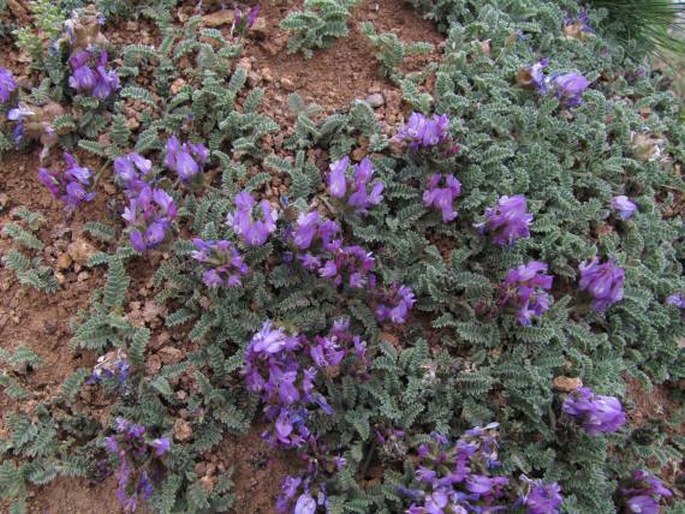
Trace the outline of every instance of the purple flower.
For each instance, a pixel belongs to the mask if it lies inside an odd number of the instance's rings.
[[[344,284],[357,289],[365,287],[366,285],[375,283],[375,276],[371,273],[375,266],[375,260],[370,252],[368,252],[360,246],[344,246],[333,252],[333,256],[329,261],[327,256],[320,259],[325,262],[319,269],[320,276],[333,282],[336,286],[340,286]]]
[[[344,246],[340,234],[340,228],[338,224],[329,220],[321,219],[316,211],[305,214],[301,212],[294,227],[290,232],[289,238],[300,251],[297,255],[297,259],[308,271],[317,272],[319,276],[339,286],[347,285],[352,288],[374,287],[376,278],[372,272],[375,267],[375,260],[372,254],[359,245]]]
[[[242,285],[241,277],[247,274],[248,268],[242,259],[238,251],[232,243],[226,240],[216,241],[206,241],[199,238],[194,238],[193,243],[196,249],[191,255],[194,259],[210,266],[210,268],[204,272],[203,280],[206,285],[211,288],[223,286],[228,287],[236,287]]]
[[[23,118],[35,115],[35,112],[28,108],[26,104],[22,102],[19,102],[16,108],[11,109],[8,111],[7,118],[12,121],[22,121]]]
[[[621,404],[615,397],[596,395],[590,388],[582,387],[572,392],[565,400],[563,406],[563,412],[571,417],[584,428],[587,434],[591,436],[618,431],[626,423],[626,417]]]
[[[113,92],[120,88],[120,81],[115,71],[107,69],[108,61],[108,54],[104,49],[97,54],[88,49],[73,53],[69,60],[70,66],[72,70],[72,74],[69,79],[69,86],[73,89],[80,93],[83,92],[90,93],[94,98],[105,99],[110,96]],[[97,61],[93,62],[96,57]]]
[[[466,483],[466,487],[469,491],[474,493],[483,494],[488,492],[492,489],[494,485],[493,478],[480,475],[472,475],[467,478]]]
[[[261,5],[255,5],[248,11],[247,20],[247,25],[248,29],[252,27],[254,24],[259,14],[261,9]]]
[[[93,371],[92,375],[88,378],[87,383],[90,384],[100,383],[104,380],[109,379],[116,379],[120,390],[120,394],[124,395],[129,391],[129,385],[127,382],[131,368],[124,351],[120,349],[117,351],[108,353],[99,357]]]
[[[666,300],[666,304],[674,306],[680,309],[685,315],[685,296],[676,293],[669,296]]]
[[[120,81],[115,71],[111,70],[107,70],[108,57],[106,51],[102,50],[100,54],[100,59],[95,71],[96,75],[96,82],[92,91],[93,96],[100,99],[104,99],[110,96],[115,91],[120,88]]]
[[[410,143],[410,149],[415,150],[422,148],[430,148],[448,142],[450,139],[449,126],[450,122],[447,115],[434,115],[429,119],[423,113],[413,112],[410,116],[405,125],[398,133],[396,137]]]
[[[151,497],[154,491],[153,485],[146,470],[141,473],[141,474],[137,489],[138,494],[142,496],[144,500],[149,500]]]
[[[527,212],[527,199],[522,195],[510,196],[502,196],[495,207],[486,209],[485,215],[486,221],[475,226],[485,232],[491,235],[493,242],[502,246],[507,245],[512,246],[518,238],[530,238],[530,233],[529,228],[533,220],[533,216]]]
[[[433,174],[428,182],[428,188],[423,195],[423,202],[426,207],[433,207],[441,210],[443,223],[447,223],[455,219],[458,215],[453,206],[454,200],[461,194],[461,183],[452,175]],[[442,187],[438,187],[443,183]]]
[[[295,228],[292,239],[297,248],[301,250],[305,250],[309,248],[315,235],[317,234],[319,226],[319,214],[315,211],[308,213],[300,213],[297,219]]]
[[[281,352],[285,347],[287,342],[287,338],[285,333],[282,329],[278,328],[274,330],[270,329],[272,325],[271,321],[266,321],[261,331],[254,336],[247,351],[251,351],[257,354],[263,352],[269,354],[275,354]]]
[[[638,469],[634,471],[630,478],[627,480],[625,486],[620,488],[619,491],[625,502],[626,510],[631,513],[652,514],[657,514],[661,511],[659,504],[662,498],[672,497],[673,493],[665,487],[662,481],[645,470]]]
[[[489,463],[496,459],[497,440],[495,430],[498,424],[490,424],[483,428],[479,427],[468,431],[455,443],[451,444],[448,438],[439,434],[431,434],[433,441],[421,444],[418,450],[419,461],[416,475],[419,481],[418,488],[399,487],[397,492],[411,499],[413,504],[406,512],[414,514],[444,514],[448,513],[465,514],[472,512],[501,512],[508,511],[512,508],[505,494],[505,487],[509,481],[507,477],[491,475],[490,471],[495,467]],[[520,501],[515,507],[521,506],[524,502]]]
[[[532,261],[509,272],[501,286],[500,305],[510,305],[517,309],[517,319],[523,325],[529,325],[533,316],[539,317],[549,309],[549,296],[547,292],[551,289],[553,277],[545,274],[548,268],[547,264],[537,261]]]
[[[63,173],[58,172],[45,168],[39,168],[38,177],[40,182],[47,187],[53,196],[66,204],[68,209],[72,209],[79,206],[84,202],[91,202],[96,193],[87,190],[91,187],[90,180],[92,176],[92,172],[89,168],[80,166],[74,157],[70,154],[65,152],[64,157],[67,168]]]
[[[242,370],[248,390],[259,394],[264,404],[264,418],[272,426],[262,436],[274,446],[282,448],[297,448],[307,444],[317,444],[306,423],[312,412],[319,410],[328,415],[333,414],[333,410],[324,396],[316,390],[317,368],[326,369],[340,365],[351,347],[356,346],[358,337],[351,334],[344,323],[336,322],[326,336],[315,336],[312,340],[303,335],[289,335],[282,329],[272,328],[272,323],[267,321],[260,332],[254,335],[245,352],[244,365]],[[291,481],[292,490],[284,491],[279,500],[279,511],[284,511],[294,493],[296,485]]]
[[[15,121],[16,123],[13,132],[13,139],[15,140],[15,144],[18,145],[23,137],[24,129],[24,119],[29,117],[35,115],[35,112],[28,108],[28,106],[22,102],[19,102],[16,108],[10,109],[7,114],[7,118],[11,121]],[[52,128],[49,124],[45,129],[46,133],[52,130]]]
[[[155,454],[158,456],[162,456],[169,450],[170,446],[170,441],[167,437],[158,438],[153,440],[150,444],[155,450]]]
[[[69,86],[79,92],[84,91],[90,92],[94,87],[97,79],[95,72],[85,65],[73,70],[72,74],[69,79]]]
[[[563,501],[563,496],[561,493],[561,488],[557,482],[546,484],[539,480],[531,480],[524,476],[520,478],[529,483],[529,489],[522,502],[526,509],[526,514],[557,514]]]
[[[170,169],[176,172],[181,180],[186,183],[198,174],[209,157],[209,150],[203,145],[199,143],[181,143],[175,135],[167,140],[165,160],[165,165]]]
[[[171,196],[161,189],[151,189],[147,184],[139,191],[138,196],[130,199],[129,207],[125,209],[122,217],[135,229],[131,232],[130,240],[134,249],[139,252],[144,252],[148,249],[157,247],[165,240],[168,232],[171,228],[171,224],[177,213],[177,208]]]
[[[6,103],[10,98],[12,93],[17,87],[16,81],[11,71],[6,68],[0,67],[0,102]]]
[[[117,440],[115,436],[109,436],[104,438],[104,445],[106,450],[111,453],[118,454],[119,450],[119,446]]]
[[[340,348],[335,339],[317,336],[314,343],[310,348],[310,355],[315,364],[320,368],[332,367],[338,365],[344,357],[346,352]]]
[[[170,446],[170,440],[165,437],[152,440],[147,439],[145,435],[147,430],[144,426],[132,423],[124,418],[117,418],[115,424],[116,434],[105,438],[104,448],[118,461],[118,467],[115,474],[118,484],[116,495],[125,512],[134,512],[139,498],[146,500],[150,499],[154,491],[153,481],[160,478],[159,470],[152,466],[155,457],[161,457],[167,452]],[[150,449],[154,449],[154,455],[151,453]],[[156,471],[151,473],[151,469]]]
[[[330,172],[327,179],[327,184],[331,195],[336,198],[342,198],[345,196],[347,188],[347,182],[346,173],[350,160],[347,156],[330,164]]]
[[[621,218],[626,219],[630,218],[637,210],[637,205],[633,202],[626,196],[620,195],[612,198],[611,204],[612,208],[618,211]]]
[[[550,80],[552,90],[564,107],[574,107],[581,104],[583,91],[591,84],[581,73],[574,72],[555,76]]]
[[[409,312],[415,303],[415,297],[411,289],[406,286],[398,286],[394,283],[381,304],[380,302],[376,309],[376,317],[380,323],[387,319],[397,324],[402,324],[405,322]]]
[[[579,265],[579,269],[581,277],[579,284],[580,290],[585,291],[592,297],[591,307],[600,312],[605,310],[611,305],[619,301],[623,298],[623,289],[625,281],[625,271],[620,267],[616,263],[613,259],[600,265],[598,257],[595,257],[589,261],[584,262]]]
[[[356,212],[363,215],[367,213],[369,207],[379,204],[382,200],[383,183],[377,182],[370,184],[374,171],[372,162],[368,158],[364,158],[360,163],[353,166],[353,175],[350,179],[346,176],[346,172],[349,165],[349,158],[345,157],[332,164],[327,178],[327,182],[331,195],[337,198],[344,198],[349,189],[350,194],[347,200],[347,204],[355,209]]]
[[[626,508],[629,513],[650,514],[659,514],[660,510],[659,503],[649,496],[643,495],[639,495],[631,498],[626,501]]]
[[[293,514],[315,514],[317,507],[316,502],[313,497],[306,493],[303,493],[298,499],[293,510]]]
[[[289,512],[289,508],[291,501],[295,496],[302,483],[302,478],[298,477],[287,476],[283,481],[281,488],[281,492],[278,497],[276,503],[276,511],[281,514],[285,514]]]
[[[261,8],[258,4],[249,10],[247,15],[245,18],[241,9],[236,7],[234,11],[234,20],[230,30],[231,37],[236,32],[240,35],[242,35],[250,29],[254,24],[258,16]]]
[[[144,177],[149,174],[152,168],[152,162],[139,154],[134,152],[122,157],[117,157],[114,161],[114,171],[115,175],[123,184],[126,194],[130,197],[138,195],[147,184]]]
[[[269,235],[275,231],[278,214],[276,210],[272,209],[267,200],[262,200],[258,205],[258,211],[261,215],[261,219],[255,219],[253,213],[255,210],[255,200],[248,192],[244,191],[237,195],[235,199],[236,207],[236,212],[227,215],[227,224],[232,227],[234,231],[244,242],[250,246],[260,246],[265,243]]]

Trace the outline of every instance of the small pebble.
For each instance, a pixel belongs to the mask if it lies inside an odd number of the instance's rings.
[[[369,95],[365,98],[365,102],[374,109],[382,106],[385,104],[385,100],[384,96],[380,93],[374,93]]]

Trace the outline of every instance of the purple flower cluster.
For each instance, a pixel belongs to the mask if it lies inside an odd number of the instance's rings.
[[[317,502],[306,489],[298,496],[297,494],[301,488],[304,480],[300,477],[287,476],[283,481],[281,493],[277,499],[276,506],[276,511],[280,514],[292,513],[305,514],[315,514],[317,507]],[[291,511],[291,503],[295,502]]]
[[[232,227],[235,233],[249,246],[261,246],[266,242],[270,234],[276,230],[276,221],[278,217],[277,211],[272,208],[266,200],[261,200],[258,205],[258,212],[261,213],[261,219],[255,219],[254,213],[256,202],[250,193],[243,191],[235,197],[236,211],[227,215],[227,224]]]
[[[537,261],[530,261],[529,263],[519,266],[508,273],[501,287],[500,306],[508,305],[516,308],[518,321],[523,325],[530,325],[533,316],[539,317],[549,309],[550,297],[548,293],[552,286],[553,276],[544,274],[548,268],[547,264]]]
[[[32,110],[23,102],[19,102],[16,108],[10,109],[7,114],[8,120],[16,122],[13,131],[13,138],[17,146],[20,143],[24,136],[25,124],[24,118],[28,118],[37,114]],[[46,124],[44,130],[48,135],[55,137],[54,130],[50,124]]]
[[[260,5],[255,5],[249,9],[247,16],[243,16],[243,12],[240,8],[236,7],[234,11],[234,20],[230,30],[231,37],[236,33],[241,36],[245,34],[254,24],[258,16],[261,9]]]
[[[478,512],[492,512],[506,510],[509,502],[506,487],[509,483],[508,478],[501,476],[493,476],[491,471],[501,466],[498,457],[497,422],[483,427],[477,427],[468,431],[455,443],[451,445],[447,438],[438,434],[433,434],[433,442],[429,444],[421,444],[418,449],[419,464],[416,470],[416,476],[420,487],[416,489],[401,488],[400,492],[412,499],[413,503],[406,512],[410,514],[432,514]],[[544,506],[555,508],[560,504],[562,499],[559,486],[555,484],[544,485],[540,482],[529,483],[528,494],[518,501],[518,505],[525,505],[528,513],[533,514],[557,512],[555,510],[539,510]]]
[[[139,154],[134,152],[122,157],[117,157],[114,161],[114,171],[115,175],[122,184],[128,197],[132,197],[139,195],[142,190],[148,186],[146,177],[152,169],[152,162]]]
[[[161,478],[159,468],[156,468],[152,475],[149,471],[154,460],[164,456],[170,447],[170,440],[165,437],[153,439],[146,436],[146,428],[119,417],[116,421],[115,428],[116,434],[105,438],[104,445],[107,451],[118,459],[118,468],[115,474],[118,482],[116,494],[125,512],[134,512],[137,508],[139,499],[148,500],[153,494],[153,481],[157,481]]]
[[[345,157],[330,165],[330,171],[327,178],[327,183],[331,196],[341,199],[347,195],[349,189],[350,193],[346,203],[359,214],[367,214],[369,207],[380,204],[383,198],[382,193],[385,186],[382,182],[375,182],[371,188],[371,183],[374,171],[371,159],[365,158],[358,164],[352,166],[353,170],[352,178],[347,176],[347,170],[350,164],[350,157]]]
[[[148,249],[157,247],[164,241],[171,228],[171,224],[177,213],[177,208],[171,196],[161,189],[153,189],[146,185],[141,190],[138,195],[130,198],[130,204],[124,211],[122,216],[134,229],[130,235],[130,240],[134,249],[139,252],[144,252]]]
[[[398,324],[403,324],[406,320],[408,315],[416,300],[413,291],[407,286],[400,286],[393,284],[386,293],[381,301],[377,306],[375,311],[376,317],[379,322],[383,322],[388,319],[392,322]]]
[[[191,255],[195,260],[210,266],[203,274],[203,281],[209,288],[226,287],[239,287],[242,283],[240,278],[248,273],[248,267],[244,262],[238,251],[232,243],[226,240],[212,241],[206,241],[199,238],[194,238],[193,243],[196,249]]]
[[[619,216],[623,219],[627,219],[631,217],[638,209],[636,204],[630,200],[627,196],[621,195],[612,198],[611,204],[612,208],[619,212]]]
[[[613,259],[600,264],[599,259],[596,257],[580,264],[579,269],[581,278],[579,284],[580,290],[585,291],[591,296],[592,300],[591,304],[592,308],[600,312],[605,310],[611,305],[619,301],[623,298],[623,289],[625,281],[625,270],[619,267]]]
[[[550,83],[552,91],[563,106],[568,108],[577,106],[581,104],[583,91],[591,84],[582,74],[575,72],[555,75],[551,78]]]
[[[625,486],[620,488],[619,491],[624,502],[624,512],[629,513],[652,514],[659,514],[660,510],[660,503],[663,498],[671,497],[673,494],[669,489],[665,487],[662,481],[645,470],[635,470]]]
[[[315,436],[311,436],[306,447],[300,449],[299,453],[306,463],[306,469],[298,476],[288,476],[283,480],[281,490],[276,502],[276,512],[281,514],[292,513],[315,513],[320,506],[322,512],[330,512],[330,507],[326,490],[326,482],[347,465],[347,460],[334,452],[325,442]]]
[[[426,207],[431,207],[441,210],[443,223],[447,223],[453,221],[459,215],[454,209],[454,201],[461,193],[461,183],[452,175],[433,174],[429,180],[428,184],[428,188],[423,195],[423,202]]]
[[[346,285],[352,288],[374,288],[376,284],[376,277],[372,272],[375,267],[375,261],[371,253],[359,245],[344,246],[339,225],[335,222],[326,219],[322,219],[316,211],[300,214],[290,234],[291,240],[298,250],[297,258],[305,269],[314,272],[338,286]]]
[[[72,54],[69,61],[72,70],[72,74],[69,79],[69,86],[73,89],[80,93],[86,92],[96,98],[105,99],[115,91],[120,88],[120,81],[115,71],[107,69],[108,61],[108,54],[104,49],[98,54],[92,51],[82,50]],[[93,61],[97,58],[96,62]]]
[[[524,195],[517,195],[513,196],[502,196],[498,201],[495,207],[486,209],[485,215],[486,221],[475,226],[483,232],[487,232],[491,236],[494,243],[502,246],[507,245],[512,246],[518,238],[530,238],[530,233],[529,228],[533,220],[533,216],[527,212],[527,201]]]
[[[349,320],[337,320],[327,336],[316,336],[312,340],[302,335],[289,335],[282,329],[273,327],[272,322],[267,321],[260,332],[253,337],[246,350],[243,370],[247,387],[252,392],[259,393],[265,405],[264,412],[266,420],[274,425],[272,431],[268,431],[263,435],[273,446],[284,448],[302,447],[313,437],[306,424],[311,410],[319,408],[329,415],[333,412],[325,397],[316,390],[315,380],[319,372],[339,366],[351,348],[360,359],[365,359],[366,343],[349,331]]]
[[[91,186],[90,180],[92,176],[92,172],[89,168],[80,166],[74,157],[70,154],[65,152],[64,157],[66,164],[66,170],[63,172],[59,172],[46,168],[39,168],[38,175],[39,180],[50,192],[55,198],[60,200],[66,204],[68,209],[73,209],[79,206],[84,202],[89,202],[93,200],[95,193],[89,190]]]
[[[450,121],[447,115],[439,115],[435,114],[430,118],[421,113],[413,112],[402,129],[398,133],[396,137],[401,140],[407,141],[411,150],[416,150],[424,148],[429,148],[451,142],[451,138],[449,130]]]
[[[182,182],[187,183],[200,172],[209,157],[209,151],[202,143],[185,143],[181,144],[178,138],[174,134],[167,142],[166,146],[165,165],[179,176]]]
[[[131,367],[125,352],[121,349],[107,353],[99,357],[95,366],[92,374],[87,381],[88,384],[114,383],[118,387],[120,394],[124,395],[129,391],[129,385],[127,381],[131,371]]]
[[[562,74],[557,73],[550,76],[545,76],[543,71],[549,64],[548,59],[543,59],[534,64],[523,68],[518,73],[516,78],[517,82],[521,87],[537,90],[539,94],[545,96],[551,91],[557,98],[563,106],[568,108],[578,106],[582,101],[582,96],[585,89],[591,84],[583,75],[577,72]]]
[[[588,435],[596,436],[602,433],[616,432],[626,423],[626,417],[621,404],[617,398],[609,396],[597,395],[590,388],[581,387],[569,394],[563,405],[563,412],[573,418],[577,423],[581,425]]]
[[[527,485],[527,491],[524,496],[520,499],[520,503],[525,507],[527,514],[558,514],[561,505],[563,501],[563,497],[561,493],[561,488],[557,482],[546,484],[539,480],[531,480],[523,474],[519,479]]]
[[[0,102],[5,103],[10,99],[12,93],[17,87],[16,81],[11,71],[6,68],[0,67]]]

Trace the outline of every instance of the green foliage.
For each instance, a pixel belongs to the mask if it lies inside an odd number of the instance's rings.
[[[377,34],[375,28],[371,22],[364,22],[360,24],[360,31],[368,37],[376,52],[376,57],[380,66],[379,70],[379,74],[396,80],[400,77],[398,68],[403,64],[407,55],[432,52],[434,46],[428,43],[416,42],[407,44],[402,42],[395,33],[388,32]]]
[[[329,48],[336,39],[347,36],[349,30],[346,22],[351,15],[350,9],[356,4],[356,0],[305,0],[303,6],[304,10],[292,12],[280,23],[280,27],[291,33],[288,42],[288,50],[291,54],[301,50],[306,58],[311,58],[313,55],[312,48]]]
[[[126,275],[123,260],[116,258],[112,258],[109,262],[109,268],[106,285],[105,285],[103,301],[104,305],[114,310],[120,309],[123,305],[130,282],[130,280]]]
[[[332,455],[344,455],[348,466],[326,478],[331,512],[404,512],[408,505],[397,486],[411,487],[415,475],[410,446],[425,441],[432,430],[453,436],[472,426],[498,421],[502,428],[503,473],[559,480],[566,496],[565,512],[612,512],[616,481],[640,465],[670,465],[682,458],[683,445],[666,428],[630,427],[610,438],[590,438],[577,431],[559,411],[564,397],[551,387],[555,376],[573,375],[603,394],[617,395],[630,409],[625,379],[634,376],[647,386],[683,379],[685,366],[676,342],[685,335],[682,316],[664,301],[669,294],[683,290],[683,217],[670,213],[683,189],[675,164],[685,157],[685,133],[674,97],[648,74],[636,79],[630,53],[638,44],[608,45],[601,31],[581,42],[566,40],[561,32],[566,14],[579,12],[577,2],[530,0],[413,0],[413,4],[448,34],[440,61],[409,77],[400,72],[406,56],[430,47],[361,25],[377,53],[381,71],[400,87],[408,109],[449,115],[451,136],[461,149],[456,156],[398,150],[370,107],[362,101],[328,116],[295,94],[287,100],[295,123],[283,149],[268,148],[263,141],[282,127],[261,111],[264,89],[249,89],[248,70],[235,65],[242,48],[193,16],[182,27],[171,23],[171,1],[139,6],[104,0],[98,5],[120,15],[136,10],[157,24],[159,39],[153,46],[127,45],[120,53],[123,90],[107,105],[82,96],[73,97],[75,111],[57,124],[78,132],[64,141],[108,162],[135,149],[154,161],[154,182],[172,193],[179,206],[174,243],[164,246],[154,277],[154,307],[167,309],[162,322],[128,314],[129,287],[139,283],[146,256],[135,254],[117,226],[89,220],[82,228],[108,248],[90,257],[89,266],[108,265],[104,284],[72,322],[71,350],[125,355],[132,367],[125,388],[102,395],[110,403],[104,411],[145,425],[151,433],[170,434],[182,411],[191,436],[173,443],[150,505],[159,512],[224,512],[234,502],[229,476],[220,476],[210,492],[195,467],[227,439],[255,428],[264,405],[245,388],[242,370],[245,347],[266,319],[308,337],[324,334],[334,320],[344,315],[367,344],[368,370],[349,357],[331,373],[318,372],[317,387],[334,408],[331,416],[316,411],[306,423]],[[52,403],[28,415],[7,415],[10,437],[2,445],[0,493],[21,509],[27,483],[44,484],[56,475],[83,475],[101,454],[100,442],[112,429],[75,411],[90,370],[79,369],[65,380]],[[314,209],[341,224],[345,244],[358,244],[374,254],[378,284],[410,284],[418,300],[403,327],[379,324],[374,313],[379,299],[368,291],[339,288],[300,267],[284,237],[300,213]],[[552,309],[526,328],[498,304],[500,282],[509,270],[532,259],[546,261],[555,277]],[[362,218],[325,193],[326,155],[330,162],[353,152],[369,156],[384,187],[384,201]],[[309,55],[346,34],[353,1],[306,0],[302,12],[291,13],[281,25],[292,33],[288,49]],[[244,246],[224,221],[239,189],[261,196],[277,179],[289,189],[282,195],[278,230],[262,248]],[[625,298],[604,314],[589,312],[577,290],[578,263],[594,255],[615,256],[628,273]],[[510,248],[495,247],[473,227],[500,195],[525,194],[533,217],[532,236]],[[580,70],[593,81],[580,107],[566,111],[553,96],[541,97],[516,85],[515,75],[543,55],[550,57],[550,73]],[[208,288],[202,283],[202,269],[192,257],[192,237],[233,240],[251,270],[239,288]],[[202,183],[177,185],[161,167],[164,144],[171,134],[208,145],[210,157]],[[435,173],[453,173],[462,184],[457,219],[448,224],[421,200],[429,177]],[[0,355],[7,365],[0,378],[3,393],[18,401],[35,395],[17,368],[39,366],[36,355],[20,347]],[[2,260],[25,283],[46,290],[56,283],[49,267],[12,248]],[[42,250],[39,216],[17,210],[17,221],[6,224],[2,231],[27,252]],[[631,134],[643,130],[663,139],[663,160],[643,161],[631,143]],[[32,97],[46,101],[64,86],[64,63],[54,64]],[[609,207],[612,196],[626,193],[639,204],[639,214],[620,222]],[[141,127],[134,140],[126,109],[137,100]],[[402,430],[407,439],[379,442],[377,433]],[[610,21],[604,10],[590,10],[591,21]],[[383,471],[381,480],[366,480],[370,469]],[[432,88],[423,80],[432,73],[435,79]],[[159,362],[165,350],[175,360]]]
[[[33,66],[42,70],[46,64],[45,52],[44,48],[48,43],[61,35],[63,23],[69,13],[62,8],[59,2],[55,2],[48,0],[34,0],[26,3],[31,13],[32,24],[16,29],[13,34],[16,38],[16,45],[31,57]]]
[[[13,239],[14,242],[26,248],[34,250],[41,250],[44,246],[42,242],[34,235],[17,224],[13,223],[9,223],[3,227],[2,233],[7,236]]]

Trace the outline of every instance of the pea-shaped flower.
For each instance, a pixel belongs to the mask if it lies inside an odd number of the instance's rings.
[[[580,105],[583,93],[590,83],[582,74],[575,72],[555,76],[551,80],[551,86],[553,91],[556,96],[565,107],[574,107]]]
[[[502,196],[495,207],[487,209],[485,213],[486,221],[475,226],[483,232],[487,232],[492,238],[493,242],[502,246],[507,245],[512,246],[517,239],[530,237],[529,227],[533,220],[533,216],[527,212],[527,201],[524,195],[516,195],[511,197],[507,196]]]
[[[590,388],[581,387],[570,394],[563,403],[563,412],[571,417],[591,436],[596,436],[602,433],[609,433],[618,431],[626,422],[626,417],[621,404],[617,398],[609,396],[597,395]]]
[[[0,102],[7,102],[10,98],[12,92],[16,89],[17,85],[13,75],[11,71],[5,68],[0,68]]]
[[[625,281],[625,270],[619,267],[613,259],[601,264],[598,258],[594,258],[579,265],[579,269],[581,277],[579,284],[580,290],[585,291],[592,297],[591,305],[594,310],[600,311],[604,311],[611,305],[619,301],[623,298],[623,289]]]
[[[612,208],[618,211],[619,215],[622,219],[627,219],[637,212],[637,205],[633,202],[625,195],[620,195],[612,198],[611,204]]]

